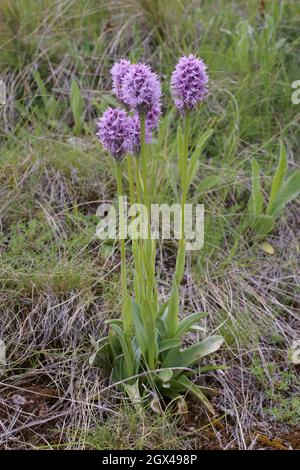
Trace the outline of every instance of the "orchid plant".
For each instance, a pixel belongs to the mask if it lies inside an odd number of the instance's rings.
[[[155,389],[163,396],[173,399],[181,398],[183,394],[190,392],[203,402],[211,413],[215,413],[206,395],[209,390],[193,383],[189,378],[194,372],[192,366],[199,363],[202,358],[218,350],[223,342],[222,336],[211,336],[189,347],[182,348],[183,337],[203,318],[204,313],[193,313],[182,318],[179,312],[179,291],[184,272],[186,253],[186,241],[184,237],[185,214],[184,210],[190,183],[191,163],[188,158],[190,116],[196,106],[204,100],[207,94],[208,76],[204,62],[191,55],[180,59],[172,75],[171,88],[173,98],[183,120],[183,133],[179,124],[178,136],[178,171],[181,183],[181,237],[179,241],[175,272],[168,301],[160,305],[157,287],[156,268],[156,244],[151,234],[151,227],[148,221],[147,237],[136,237],[132,242],[132,251],[134,262],[134,294],[128,291],[125,249],[123,211],[121,206],[119,225],[121,261],[122,315],[120,319],[109,320],[108,343],[113,362],[112,373],[112,381],[122,386],[130,398],[136,403],[141,404],[144,397],[150,395],[147,391]],[[142,203],[149,209],[150,203],[147,173],[150,156],[149,148],[153,133],[158,126],[161,109],[161,88],[159,78],[148,65],[131,63],[125,58],[113,65],[111,70],[113,89],[123,108],[108,108],[98,122],[98,136],[103,148],[109,152],[115,161],[119,201],[122,201],[123,187],[124,162],[126,159],[129,184],[129,195],[131,204]]]

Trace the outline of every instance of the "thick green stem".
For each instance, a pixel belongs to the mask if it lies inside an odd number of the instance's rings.
[[[117,173],[117,185],[119,204],[119,233],[121,252],[121,277],[122,287],[123,303],[127,297],[127,273],[126,269],[125,246],[124,222],[124,216],[123,201],[122,199],[123,195],[122,174],[121,167],[121,163],[116,161]]]
[[[128,154],[127,159],[127,166],[129,182],[129,189],[130,199],[130,203],[132,206],[135,202],[134,189],[134,180],[132,164],[132,156]]]
[[[181,282],[184,273],[186,244],[185,237],[185,206],[187,197],[188,187],[188,178],[187,180],[188,172],[188,154],[189,138],[190,116],[189,112],[187,111],[184,117],[184,134],[183,151],[183,155],[179,158],[182,158],[182,162],[181,169],[182,167],[181,178],[181,234],[179,242],[178,249],[176,264],[176,268],[175,279],[178,287]]]
[[[137,156],[132,157],[131,155],[128,155],[127,160],[127,166],[129,182],[130,200],[131,205],[135,204],[136,197],[138,203],[140,200],[139,193],[140,195],[140,189],[138,189],[138,165]],[[132,249],[134,260],[135,267],[134,272],[134,282],[135,298],[138,303],[141,301],[141,287],[140,283],[141,275],[141,265],[140,258],[139,241],[133,238],[132,243]],[[137,179],[136,183],[137,191],[137,195],[135,195],[134,174],[135,170],[137,173]],[[132,162],[136,163],[136,168],[133,168]]]
[[[137,239],[134,246],[135,250],[135,272],[136,270],[135,277],[135,288],[136,300],[139,304],[144,296],[143,274],[142,257],[143,246],[142,248],[142,239]],[[142,204],[142,190],[141,186],[140,163],[140,157],[138,154],[135,158],[135,168],[136,196],[136,200],[137,204]]]
[[[140,160],[139,156],[137,156],[135,160],[136,166],[135,164],[135,169],[136,187],[136,202],[139,204],[143,203],[142,202],[142,197],[141,180],[139,160]]]
[[[184,118],[184,141],[183,150],[182,179],[181,183],[182,187],[182,194],[181,198],[182,210],[181,235],[182,240],[184,237],[185,212],[185,206],[187,197],[188,185],[187,177],[188,163],[188,151],[189,135],[190,115],[188,111],[187,111]]]
[[[151,233],[150,210],[150,204],[148,190],[147,165],[147,157],[146,134],[146,127],[145,114],[141,113],[140,117],[141,127],[140,133],[141,155],[142,174],[143,192],[143,200],[146,207],[148,216],[147,231],[148,235],[147,240],[144,240],[143,247],[143,257],[147,280],[146,297],[153,303],[153,307],[156,312],[157,308],[157,298],[158,298],[155,279],[155,244],[152,243]]]
[[[148,195],[147,174],[147,157],[146,150],[145,119],[145,115],[141,113],[140,117],[141,127],[140,133],[141,155],[142,170],[143,190],[144,202],[147,208],[148,211],[149,209],[149,199]]]

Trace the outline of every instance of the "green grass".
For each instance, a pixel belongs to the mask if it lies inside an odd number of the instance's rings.
[[[280,216],[267,240],[275,248],[272,257],[261,249],[261,239],[250,225],[244,229],[251,189],[251,167],[254,157],[260,165],[263,202],[266,206],[278,160],[279,142],[283,141],[287,150],[288,175],[299,168],[299,107],[291,103],[291,83],[299,78],[299,41],[300,13],[297,1],[269,1],[263,15],[256,0],[173,1],[129,0],[120,7],[119,2],[7,0],[0,5],[0,77],[7,85],[7,104],[0,107],[0,315],[0,337],[7,345],[7,368],[1,375],[3,398],[9,404],[16,386],[24,390],[34,385],[54,390],[58,398],[47,407],[49,415],[64,410],[66,415],[56,421],[59,431],[53,432],[53,424],[35,425],[27,421],[26,409],[22,410],[13,436],[8,432],[11,415],[7,412],[0,445],[6,447],[42,447],[47,439],[53,449],[58,443],[77,442],[72,447],[115,448],[138,448],[209,447],[202,428],[208,423],[204,410],[188,402],[190,420],[199,414],[203,417],[186,445],[183,422],[170,416],[156,416],[153,410],[146,412],[140,433],[141,420],[130,407],[120,408],[120,393],[112,386],[98,401],[99,393],[110,384],[106,366],[100,366],[90,367],[89,358],[95,351],[95,342],[106,334],[105,319],[120,315],[120,260],[116,246],[95,239],[96,209],[102,200],[115,200],[115,185],[110,176],[112,165],[95,138],[95,121],[107,106],[117,104],[110,92],[109,70],[115,59],[121,57],[149,62],[162,79],[164,112],[159,133],[153,144],[149,172],[154,203],[173,202],[179,199],[176,171],[176,128],[179,117],[173,107],[169,87],[170,76],[180,54],[194,52],[207,62],[210,77],[210,97],[192,118],[191,153],[196,147],[199,136],[211,128],[213,132],[199,157],[194,181],[189,194],[189,202],[204,202],[206,211],[205,242],[202,250],[189,256],[186,277],[181,293],[183,312],[207,311],[201,327],[224,335],[228,348],[215,357],[215,363],[227,365],[226,371],[199,374],[197,383],[217,387],[220,394],[213,399],[219,418],[228,412],[231,420],[217,444],[225,449],[228,440],[238,449],[251,444],[251,430],[267,422],[299,424],[297,380],[300,372],[289,363],[292,380],[284,391],[272,383],[274,374],[287,384],[284,367],[269,373],[271,383],[259,378],[261,364],[255,364],[257,354],[266,365],[286,362],[287,352],[299,334],[299,296],[297,285],[299,274],[299,201],[294,200]],[[170,274],[174,269],[176,245],[166,242],[158,247],[157,267],[161,299],[170,292]],[[257,410],[256,402],[262,389],[266,399],[263,412]],[[121,418],[113,416],[118,408]],[[25,431],[17,431],[25,423]]]
[[[180,448],[180,437],[177,430],[176,420],[170,420],[171,416],[163,416],[147,413],[145,415],[136,413],[130,406],[126,405],[120,408],[120,412],[118,416],[112,417],[102,426],[96,425],[95,429],[91,431],[88,435],[84,437],[86,446],[91,449],[100,450],[117,449],[124,450],[133,449],[131,450],[167,449]]]
[[[288,424],[292,426],[297,426],[299,422],[299,377],[293,368],[284,368],[277,363],[267,363],[262,365],[257,357],[253,357],[253,364],[250,369],[255,378],[262,387],[264,395],[264,410],[267,415],[272,417],[276,422]]]

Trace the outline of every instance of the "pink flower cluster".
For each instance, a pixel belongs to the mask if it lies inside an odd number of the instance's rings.
[[[124,157],[127,152],[136,153],[140,152],[140,141],[141,115],[145,115],[145,126],[146,142],[151,144],[152,138],[152,134],[158,125],[159,117],[161,113],[161,89],[159,80],[156,74],[154,74],[149,66],[142,64],[131,64],[127,59],[123,59],[113,65],[111,71],[113,86],[113,92],[131,114],[119,108],[113,110],[109,108],[98,122],[98,130],[97,134],[104,148],[109,151],[113,156],[119,160]],[[109,129],[114,115],[117,119],[117,125],[113,129]],[[120,136],[115,146],[112,138],[116,137],[117,128]],[[123,138],[123,146],[121,144]]]
[[[140,150],[140,140],[141,116],[145,116],[145,136],[147,144],[152,141],[152,133],[157,128],[161,110],[161,86],[158,76],[152,72],[150,66],[141,63],[133,64],[128,59],[122,59],[113,65],[111,72],[113,87],[113,92],[126,109],[116,108],[117,109],[108,108],[98,122],[98,130],[97,135],[103,146],[107,150],[119,161],[129,152],[137,154]],[[194,109],[198,103],[204,100],[207,94],[208,76],[204,62],[193,55],[181,57],[171,77],[171,88],[176,107],[184,112]]]
[[[158,76],[152,72],[150,66],[141,63],[135,64],[131,64],[127,59],[122,59],[112,67],[111,72],[113,83],[113,91],[121,102],[130,109],[140,113],[147,113],[154,108],[160,108],[161,88]]]
[[[105,150],[109,151],[114,158],[118,161],[122,160],[122,159],[127,152],[132,152],[132,121],[127,112],[119,108],[112,109],[110,106],[105,112],[97,124],[98,128],[98,132],[96,134],[103,146]]]
[[[176,107],[183,111],[186,110],[192,110],[200,102],[204,100],[207,94],[208,75],[206,71],[207,68],[203,61],[193,55],[189,55],[188,57],[185,56],[180,59],[172,75],[171,82],[171,88]]]

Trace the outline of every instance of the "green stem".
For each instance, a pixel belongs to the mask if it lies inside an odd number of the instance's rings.
[[[181,198],[182,210],[182,225],[181,238],[184,238],[185,208],[186,201],[187,197],[188,185],[187,177],[188,161],[188,151],[189,137],[190,115],[188,111],[187,111],[184,118],[184,138],[183,153],[182,176],[182,194]]]
[[[168,306],[168,310],[166,320],[167,332],[169,338],[173,338],[176,333],[177,329],[179,313],[179,288],[184,272],[186,251],[185,230],[185,205],[187,197],[188,185],[188,154],[189,132],[190,117],[188,111],[187,111],[184,118],[184,138],[182,154],[179,155],[179,166],[181,177],[181,233],[178,246],[175,275],[173,282],[172,289]]]
[[[142,244],[143,240],[140,239],[135,240],[136,255],[135,259],[136,267],[135,265],[136,274],[135,279],[136,277],[136,287],[135,291],[136,297],[136,302],[140,303],[144,295],[144,287],[142,281],[143,277],[142,254],[143,249]],[[142,190],[141,186],[140,163],[140,157],[138,154],[135,158],[135,168],[136,190],[136,200],[137,204],[142,204]]]
[[[149,199],[148,195],[147,174],[147,158],[146,149],[145,128],[145,116],[146,115],[142,114],[140,115],[141,129],[140,134],[141,152],[142,172],[143,188],[144,202],[148,210],[149,210]]]
[[[135,298],[138,303],[141,301],[141,288],[140,284],[141,274],[141,264],[140,259],[139,240],[134,239],[132,242],[132,249],[134,260],[135,269],[134,272],[134,284]],[[136,198],[134,188],[135,187],[134,182],[134,171],[132,159],[136,165],[136,172],[137,179],[136,183],[137,191],[137,203],[140,199],[139,195],[140,193],[140,189],[138,189],[138,176],[139,178],[138,169],[138,157],[136,156],[132,157],[128,154],[127,161],[127,165],[129,182],[130,200],[131,205],[135,204],[135,200]]]
[[[127,166],[129,182],[129,189],[130,199],[130,203],[132,206],[135,202],[134,189],[134,181],[132,163],[132,158],[130,154],[128,154],[127,159]]]
[[[116,162],[117,172],[117,186],[119,202],[119,233],[121,252],[121,275],[122,287],[123,303],[127,297],[127,277],[126,264],[125,251],[124,218],[123,203],[122,199],[123,193],[122,177],[121,164],[120,162]]]
[[[182,167],[181,180],[181,236],[179,241],[177,257],[176,264],[176,269],[175,278],[178,287],[181,282],[184,273],[185,259],[186,244],[185,237],[185,206],[187,198],[188,186],[188,182],[187,178],[188,174],[188,156],[189,138],[190,118],[190,114],[187,110],[184,117],[184,136],[183,149],[182,162],[181,169]]]
[[[157,309],[157,299],[158,297],[156,289],[155,276],[155,258],[153,250],[151,235],[150,211],[150,207],[148,191],[147,170],[147,158],[146,135],[146,123],[145,114],[141,113],[140,118],[141,125],[140,132],[141,156],[142,175],[143,191],[143,197],[144,203],[147,209],[148,217],[148,223],[147,227],[148,237],[147,239],[143,241],[143,258],[147,281],[146,296],[153,304],[154,309]]]
[[[138,204],[142,203],[142,198],[141,193],[142,195],[141,182],[141,178],[140,174],[139,161],[140,157],[138,155],[135,159],[135,168],[136,186],[136,199]]]

